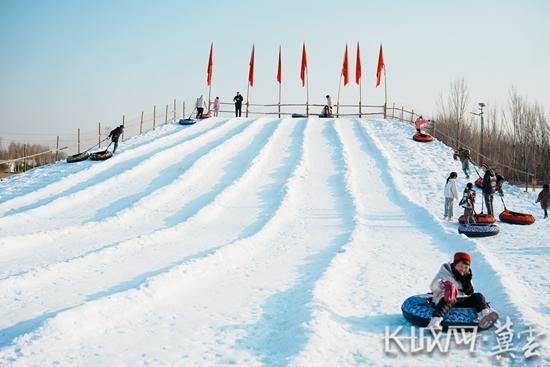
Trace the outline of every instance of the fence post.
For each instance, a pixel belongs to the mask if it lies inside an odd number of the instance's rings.
[[[55,160],[57,163],[58,159],[59,145],[59,136],[57,136],[56,143],[56,151]]]
[[[77,142],[78,150],[78,154],[80,154],[80,128],[78,128],[77,133]]]
[[[168,106],[170,105],[166,104],[165,113],[165,124],[167,124],[168,114]]]
[[[414,123],[414,109],[412,109],[411,112],[411,121],[409,122]]]
[[[154,105],[153,116],[153,130],[155,130],[156,120],[156,105]]]
[[[182,104],[182,119],[185,119],[185,101],[183,101]]]
[[[435,139],[436,137],[436,121],[432,121],[433,131],[433,135]]]
[[[395,117],[395,103],[393,103],[392,106],[392,119],[396,118]]]
[[[143,121],[144,113],[142,110],[141,114],[140,123],[140,135],[142,134],[143,130]]]
[[[174,99],[174,105],[173,118],[173,122],[175,122],[176,118],[176,99]]]
[[[27,169],[27,164],[26,160],[27,161],[25,157],[26,157],[26,144],[24,144],[23,147],[23,172],[25,172]]]
[[[385,101],[384,106],[384,119],[388,118],[387,117],[387,104]]]
[[[124,134],[125,120],[125,116],[123,113],[122,122],[123,129],[122,134],[122,140],[121,140],[123,143],[124,139]]]
[[[404,111],[404,107],[402,105],[401,110],[401,120],[403,123],[404,119],[404,113],[403,115]]]
[[[98,147],[101,148],[101,124],[99,121],[98,126]]]

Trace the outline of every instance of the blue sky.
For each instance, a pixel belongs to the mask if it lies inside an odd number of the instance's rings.
[[[214,42],[213,94],[230,101],[235,91],[245,92],[251,45],[256,44],[255,84],[250,97],[253,103],[275,103],[277,99],[276,69],[278,46],[283,47],[283,102],[301,103],[306,99],[299,80],[300,45],[305,41],[308,49],[311,102],[321,102],[326,93],[336,96],[344,46],[349,43],[352,71],[354,67],[356,41],[361,42],[363,70],[363,95],[369,105],[383,103],[383,89],[373,87],[379,43],[383,43],[388,76],[389,100],[428,113],[435,109],[435,100],[453,78],[464,77],[470,86],[473,101],[503,105],[511,85],[550,108],[550,50],[547,46],[550,33],[550,1],[498,1],[325,1],[132,1],[0,0],[0,135],[3,139],[36,140],[48,134],[54,136],[80,127],[84,130],[94,129],[99,121],[115,124],[123,113],[135,117],[155,104],[162,105],[176,98],[190,103],[199,94],[207,95],[205,77],[210,42]],[[357,103],[357,86],[352,84],[342,90],[341,103]]]

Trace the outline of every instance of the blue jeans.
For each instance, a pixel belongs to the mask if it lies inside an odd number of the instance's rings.
[[[468,178],[470,174],[469,161],[470,160],[466,159],[462,161],[462,169],[464,173]]]

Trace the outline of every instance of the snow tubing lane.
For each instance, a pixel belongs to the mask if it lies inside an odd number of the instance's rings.
[[[89,157],[90,159],[91,160],[96,161],[100,161],[108,159],[112,157],[112,152],[110,151],[101,151],[103,152],[99,152],[91,153]]]
[[[478,223],[474,224],[462,224],[458,227],[458,231],[460,234],[464,234],[469,237],[485,237],[494,236],[498,234],[500,230],[498,226],[494,224],[485,224]]]
[[[505,210],[499,215],[499,219],[503,222],[511,224],[525,225],[529,225],[535,223],[535,218],[533,215],[526,213],[512,212],[514,211]]]
[[[490,214],[478,213],[480,214],[475,214],[474,216],[476,223],[487,224],[491,224],[496,222],[496,217],[489,215]],[[461,215],[458,219],[459,223],[462,224],[466,224],[464,215]]]
[[[475,186],[479,188],[482,188],[482,179],[480,176],[479,178],[475,180]]]
[[[196,123],[198,121],[195,119],[188,118],[190,119],[180,119],[178,123],[181,125],[192,125]]]
[[[431,301],[432,295],[431,293],[412,296],[405,300],[401,307],[402,313],[406,320],[413,325],[420,327],[425,327],[428,325],[433,313],[433,306]],[[478,326],[478,319],[477,314],[474,308],[469,308],[453,307],[444,318],[442,322],[443,329],[447,330],[448,326],[466,327],[471,326]]]
[[[85,152],[81,153],[73,155],[67,157],[66,162],[69,163],[73,163],[83,161],[88,159],[89,157],[89,156],[88,152]]]
[[[421,133],[417,133],[412,136],[413,140],[420,142],[430,142],[434,139],[433,138],[430,134]]]

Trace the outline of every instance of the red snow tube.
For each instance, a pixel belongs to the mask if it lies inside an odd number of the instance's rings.
[[[487,224],[491,224],[496,222],[496,218],[495,217],[488,214],[480,213],[479,214],[475,214],[474,216],[476,223]],[[458,220],[460,224],[465,224],[465,219],[464,215],[461,215]]]
[[[527,225],[535,223],[535,218],[533,215],[526,213],[512,212],[514,211],[505,210],[499,215],[500,221],[512,224]]]
[[[479,178],[475,180],[475,186],[479,187],[477,188],[482,188],[482,183],[483,181],[481,177],[479,177]]]
[[[202,119],[211,118],[212,116],[211,112],[207,112],[209,113],[205,113],[201,114],[202,115],[198,118]]]
[[[434,139],[433,138],[430,134],[422,133],[417,133],[412,136],[413,140],[420,142],[430,142]]]

